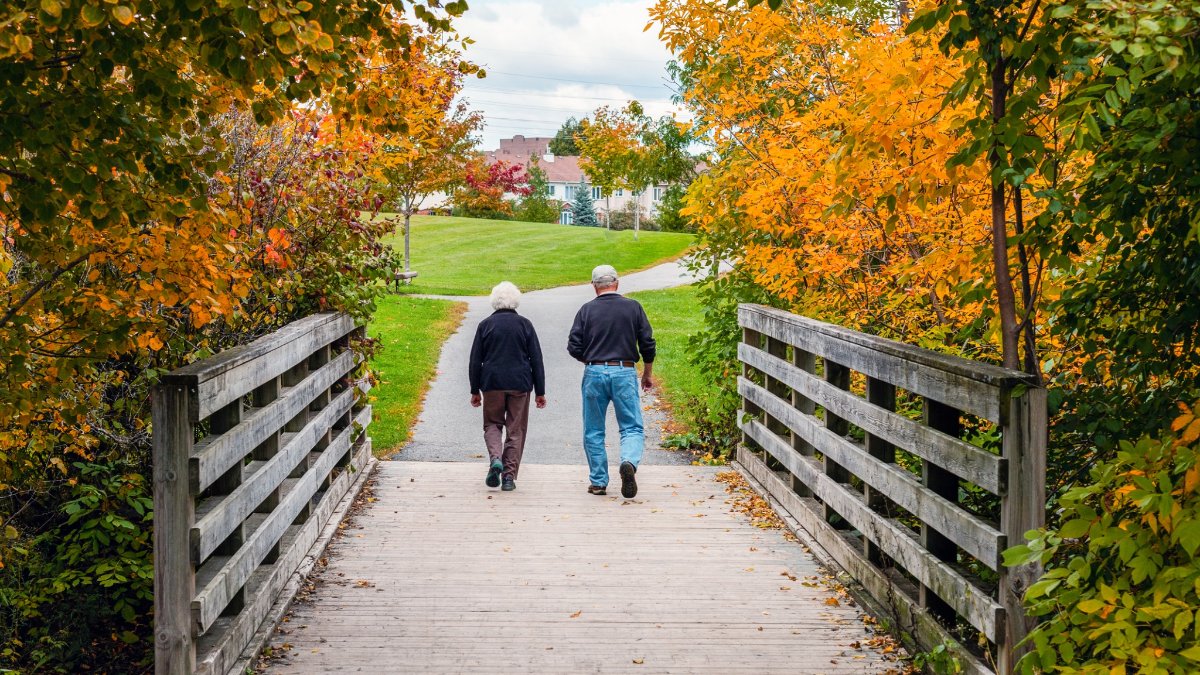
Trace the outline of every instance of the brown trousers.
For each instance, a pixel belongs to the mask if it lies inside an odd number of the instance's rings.
[[[503,463],[503,474],[516,480],[525,442],[531,393],[508,390],[482,391],[483,426],[485,443],[489,454],[489,460],[501,459]]]

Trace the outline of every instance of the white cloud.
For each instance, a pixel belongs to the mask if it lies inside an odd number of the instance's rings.
[[[488,119],[482,147],[495,149],[500,138],[520,133],[529,136],[551,136],[567,117],[584,117],[601,105],[621,106],[630,99],[639,99],[649,114],[657,116],[676,110],[670,102],[671,91],[664,65],[671,56],[657,38],[656,30],[644,31],[651,0],[605,1],[590,0],[476,0],[457,23],[458,31],[476,41],[466,52],[469,58],[487,69],[487,79],[468,81],[463,96]]]

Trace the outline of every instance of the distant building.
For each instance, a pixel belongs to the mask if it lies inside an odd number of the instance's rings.
[[[588,183],[586,175],[579,165],[579,156],[555,156],[549,152],[550,137],[527,137],[515,134],[512,138],[500,140],[500,146],[497,150],[485,152],[485,156],[489,164],[501,161],[528,167],[536,157],[539,168],[545,172],[548,181],[547,196],[565,203],[559,219],[562,224],[570,224],[572,215],[567,205],[573,201],[581,179],[591,194],[598,215],[602,217],[607,211],[618,212],[625,208],[635,198],[652,219],[657,215],[658,205],[666,189],[666,184],[654,186],[635,196],[631,191],[619,189],[605,196],[601,188]]]

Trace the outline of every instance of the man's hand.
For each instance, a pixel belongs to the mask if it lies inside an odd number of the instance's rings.
[[[470,401],[472,407],[481,407],[482,403],[481,395],[477,393],[478,394],[472,394]]]
[[[652,377],[649,373],[644,373],[641,379],[641,385],[643,392],[649,392],[653,388],[654,384]]]
[[[536,396],[535,402],[538,409],[542,409],[546,407],[547,402],[545,396]]]

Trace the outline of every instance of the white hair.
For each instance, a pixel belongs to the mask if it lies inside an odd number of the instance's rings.
[[[502,281],[493,288],[490,295],[490,302],[493,310],[508,309],[516,310],[520,303],[521,293],[517,287],[513,283],[506,281]]]

